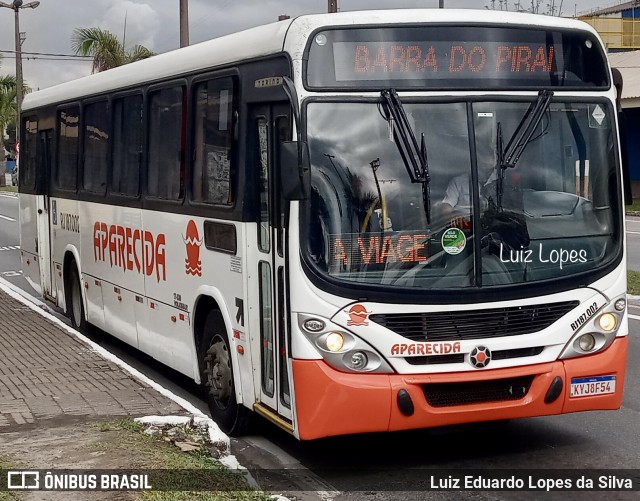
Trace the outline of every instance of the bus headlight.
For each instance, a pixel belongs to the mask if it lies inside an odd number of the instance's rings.
[[[351,367],[355,370],[362,370],[367,367],[368,361],[368,357],[363,351],[358,351],[351,354]]]
[[[598,319],[598,324],[601,329],[606,332],[611,332],[616,328],[617,324],[617,319],[615,315],[611,313],[603,313]]]
[[[578,344],[580,349],[585,352],[589,352],[593,350],[595,346],[596,341],[593,335],[589,333],[584,334],[578,338]]]
[[[595,314],[576,328],[572,326],[575,329],[573,335],[564,348],[558,359],[565,359],[595,354],[609,347],[614,341],[622,325],[622,318],[620,313],[626,309],[626,295],[622,294],[597,309]]]
[[[329,351],[334,352],[338,352],[343,348],[344,344],[344,336],[339,332],[330,332],[325,339],[326,347]]]
[[[297,313],[298,320],[297,325],[300,331],[315,348],[317,352],[328,365],[341,372],[360,373],[394,373],[393,369],[380,353],[366,341],[342,326],[332,323],[329,319],[310,314]]]

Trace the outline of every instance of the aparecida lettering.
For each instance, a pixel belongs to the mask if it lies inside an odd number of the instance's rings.
[[[155,272],[157,282],[166,281],[166,236],[162,233],[155,235],[149,231],[118,225],[108,225],[103,222],[95,222],[93,234],[94,248],[94,257],[95,261],[109,262],[111,267],[118,267],[125,271],[135,271],[151,277]]]

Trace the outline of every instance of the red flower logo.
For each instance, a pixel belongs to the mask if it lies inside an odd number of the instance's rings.
[[[355,304],[357,305],[352,306],[348,313],[350,320],[346,321],[348,326],[367,326],[368,324],[367,318],[369,314],[364,306],[360,304]]]
[[[186,253],[185,266],[187,275],[200,276],[202,275],[202,269],[200,255],[200,248],[202,244],[202,240],[199,235],[198,229],[194,221],[190,220],[187,226],[186,235],[183,240],[186,245]]]

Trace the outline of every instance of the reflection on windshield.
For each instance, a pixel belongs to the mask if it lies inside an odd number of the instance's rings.
[[[561,103],[552,101],[529,139],[515,168],[504,169],[501,191],[498,185],[498,127],[510,139],[532,102],[428,103],[402,102],[412,130],[424,131],[429,160],[432,218],[427,222],[421,183],[412,183],[394,140],[392,129],[378,103],[309,103],[307,129],[312,161],[312,187],[306,223],[306,258],[318,271],[339,280],[392,287],[435,290],[535,282],[595,269],[611,261],[619,250],[615,170],[611,109],[604,103]],[[474,136],[469,138],[468,111],[472,114]]]

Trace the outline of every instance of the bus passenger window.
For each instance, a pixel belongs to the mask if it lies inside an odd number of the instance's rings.
[[[21,151],[22,160],[19,172],[20,180],[19,184],[21,189],[33,189],[35,186],[37,167],[37,145],[38,123],[34,117],[23,122],[23,145]]]
[[[148,180],[147,188],[149,196],[169,200],[179,200],[183,193],[183,180],[181,173],[183,162],[183,105],[184,87],[174,87],[156,91],[150,94],[149,141]]]
[[[104,194],[105,192],[107,179],[107,168],[109,145],[109,108],[107,100],[95,103],[89,104],[84,107],[84,123],[83,128],[84,132],[83,137],[84,144],[83,157],[83,188],[90,192]]]
[[[137,196],[139,192],[140,172],[142,157],[142,136],[143,126],[142,117],[143,103],[141,95],[134,95],[114,100],[113,159],[111,187],[112,193],[128,196]]]
[[[78,126],[79,120],[79,109],[77,106],[62,110],[58,114],[58,127],[59,135],[56,180],[57,187],[61,189],[75,191],[77,186],[77,179],[79,136]]]
[[[234,168],[236,145],[234,134],[234,78],[228,77],[198,83],[195,90],[196,100],[195,106],[194,147],[195,158],[192,175],[193,197],[195,201],[215,204],[228,205],[233,202],[233,192],[231,184],[231,178]]]

